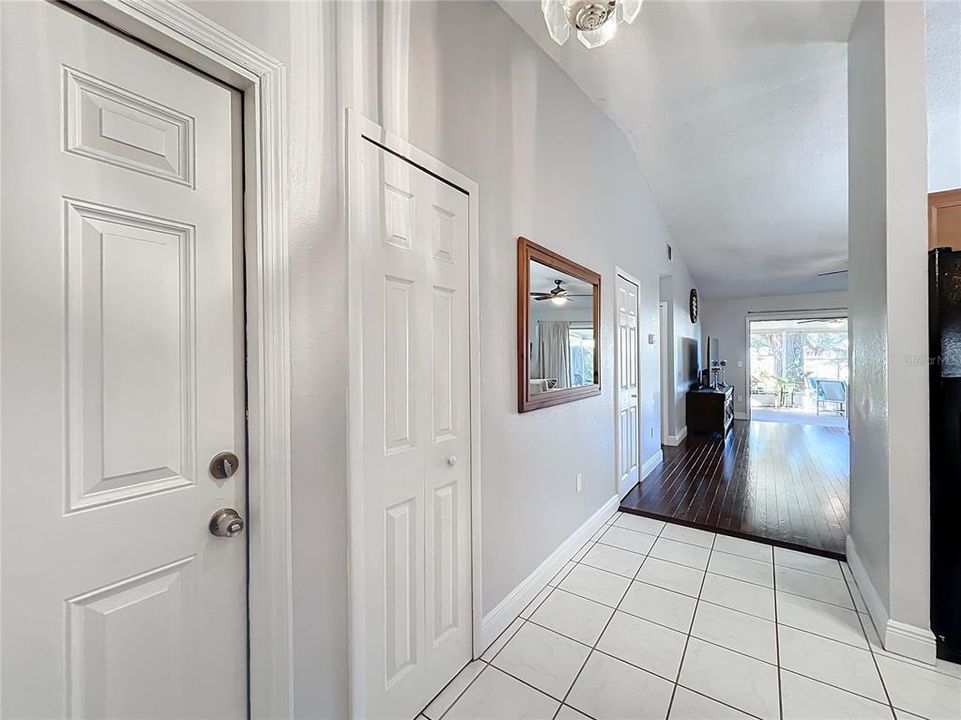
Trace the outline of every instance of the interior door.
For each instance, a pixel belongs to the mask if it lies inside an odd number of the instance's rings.
[[[365,656],[359,716],[371,718],[414,717],[471,658],[470,513],[469,253],[468,195],[365,139],[358,160],[359,184],[352,184],[351,203],[356,221],[351,238],[360,238],[361,303],[363,414],[362,529],[363,557],[353,556],[353,568],[363,567],[363,621],[366,633]]]
[[[639,341],[638,334],[639,288],[634,282],[618,274],[616,282],[617,360],[617,447],[618,491],[622,497],[640,480],[640,422],[638,396],[639,386]]]
[[[246,536],[214,537],[207,526],[220,507],[246,511],[242,218],[239,94],[56,4],[2,2],[2,227],[0,417],[0,551],[1,555],[0,672],[3,717],[164,718],[247,717]],[[209,461],[222,450],[236,454],[212,468]]]

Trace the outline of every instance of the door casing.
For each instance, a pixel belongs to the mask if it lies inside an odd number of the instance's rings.
[[[481,544],[481,399],[479,284],[479,239],[478,184],[352,109],[347,109],[347,177],[359,167],[362,144],[368,140],[466,193],[469,198],[469,360],[471,444],[470,484],[472,623],[472,651],[475,659],[486,649],[480,646],[482,621]],[[363,415],[362,280],[358,253],[359,243],[352,235],[351,224],[348,219],[348,333],[349,337],[348,426],[349,527],[349,566],[350,570],[349,631],[350,717],[364,717],[364,655],[366,644],[364,598],[358,587],[363,576],[364,548],[362,491],[363,487]]]
[[[617,313],[618,313],[617,277],[622,278],[637,287],[638,326],[637,331],[637,370],[638,386],[637,409],[637,452],[638,482],[643,481],[643,446],[644,438],[643,434],[642,397],[643,387],[641,371],[641,350],[642,346],[640,320],[640,299],[641,283],[635,276],[615,265],[615,279],[613,291],[614,339],[615,376],[614,391],[615,396],[614,411],[615,435],[615,491],[619,497],[623,497],[631,488],[622,492],[619,486],[620,479],[617,459],[620,455],[620,436],[618,418],[619,409],[617,399],[617,395],[620,387],[619,366],[618,360],[620,351]]]
[[[662,445],[667,443],[669,435],[669,422],[670,380],[668,376],[670,368],[670,359],[668,353],[672,351],[667,314],[669,310],[668,302],[660,301],[659,306],[659,326],[658,341],[660,345],[659,352],[659,363],[660,367],[659,378],[659,410],[661,421],[661,432],[660,441]]]
[[[155,3],[148,0],[64,0],[67,5],[240,91],[243,97],[244,208],[245,304],[247,322],[248,474],[248,621],[249,713],[255,719],[293,716],[290,541],[290,377],[287,222],[287,129],[286,68],[282,63],[176,0]]]

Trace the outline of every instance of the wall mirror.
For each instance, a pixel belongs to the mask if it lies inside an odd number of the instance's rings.
[[[518,240],[518,411],[522,412],[573,401],[600,393],[599,321],[600,317],[600,275],[521,236]]]

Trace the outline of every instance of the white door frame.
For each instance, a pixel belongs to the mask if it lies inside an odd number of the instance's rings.
[[[825,308],[821,309],[782,311],[747,311],[745,317],[745,387],[743,391],[745,400],[745,418],[750,421],[752,413],[751,408],[750,382],[751,374],[751,322],[767,320],[816,319],[822,318],[826,319],[843,317],[848,318],[848,308]]]
[[[615,280],[613,284],[614,310],[614,396],[615,450],[615,492],[621,499],[630,488],[622,494],[619,484],[619,476],[618,459],[620,455],[620,436],[618,418],[619,407],[617,398],[620,378],[618,369],[619,347],[617,276],[621,277],[637,287],[637,350],[636,354],[637,362],[638,395],[637,400],[637,452],[638,482],[643,481],[643,444],[644,440],[642,411],[641,350],[642,346],[641,335],[640,298],[641,284],[637,277],[615,265]]]
[[[658,335],[660,372],[659,377],[659,395],[660,405],[659,410],[661,421],[661,434],[660,441],[662,445],[667,444],[670,437],[669,419],[670,383],[674,379],[668,377],[670,366],[668,353],[673,350],[671,340],[668,336],[668,319],[667,314],[670,309],[667,301],[660,301],[658,305],[659,329]]]
[[[478,184],[352,109],[347,109],[347,171],[349,188],[351,175],[359,166],[364,142],[372,141],[386,150],[425,170],[439,179],[465,192],[469,198],[469,357],[471,444],[470,482],[472,622],[473,657],[477,658],[486,649],[478,646],[482,638],[481,525],[481,409]],[[360,265],[359,240],[353,236],[355,224],[348,191],[348,327],[349,343],[348,384],[349,572],[349,660],[351,717],[362,717],[365,705],[363,694],[366,642],[364,603],[365,539],[363,529],[363,407],[362,278]]]
[[[239,90],[243,96],[244,138],[244,233],[246,296],[248,479],[248,555],[249,689],[251,718],[280,718],[293,716],[292,669],[290,531],[290,378],[287,216],[286,68],[282,63],[176,0],[65,0],[83,12]]]

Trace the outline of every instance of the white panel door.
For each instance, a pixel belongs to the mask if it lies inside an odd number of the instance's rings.
[[[213,537],[207,527],[213,513],[224,506],[246,511],[242,235],[239,94],[59,6],[43,3],[2,3],[2,255],[0,499],[2,717],[177,718],[246,717],[246,537]],[[240,457],[240,471],[219,481],[209,473],[209,461],[222,450]]]
[[[618,274],[616,281],[616,322],[617,386],[616,390],[618,491],[622,497],[639,481],[640,450],[639,437],[640,428],[638,396],[639,384],[639,343],[638,332],[639,290],[635,283]]]
[[[469,319],[468,196],[364,139],[359,159],[360,189],[351,195],[351,203],[362,203],[353,237],[361,238],[359,252],[362,283],[363,471],[361,480],[363,500],[365,666],[364,718],[412,718],[471,658]]]

